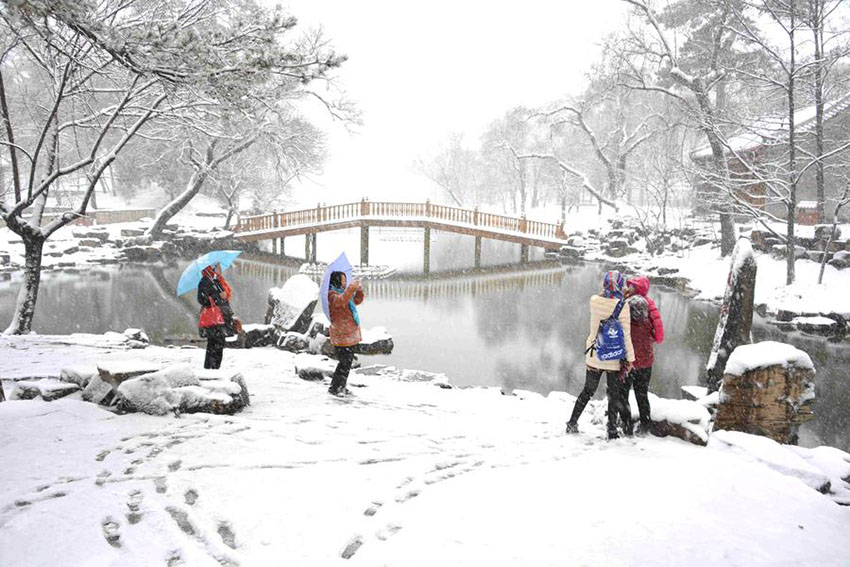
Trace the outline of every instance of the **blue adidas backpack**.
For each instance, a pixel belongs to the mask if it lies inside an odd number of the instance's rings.
[[[597,358],[601,361],[620,360],[627,358],[623,327],[618,319],[624,303],[624,299],[621,299],[610,316],[606,319],[600,321],[596,338],[587,350],[592,356],[595,350]]]

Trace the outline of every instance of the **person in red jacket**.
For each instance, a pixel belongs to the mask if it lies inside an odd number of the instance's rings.
[[[629,387],[633,386],[640,416],[638,430],[638,434],[646,434],[649,430],[651,419],[650,405],[648,398],[648,390],[654,358],[654,344],[661,344],[664,338],[663,323],[659,312],[653,300],[647,296],[650,285],[649,279],[644,276],[639,276],[629,280],[627,284],[632,294],[629,300],[631,323],[631,337],[635,355],[635,359],[632,370],[627,379],[625,390],[627,395]]]
[[[347,283],[345,273],[336,271],[331,274],[328,300],[330,315],[330,339],[335,348],[336,355],[339,361],[332,378],[329,393],[338,396],[351,394],[346,386],[348,377],[354,358],[354,348],[361,340],[360,321],[356,305],[361,304],[365,297],[361,283],[357,280]]]

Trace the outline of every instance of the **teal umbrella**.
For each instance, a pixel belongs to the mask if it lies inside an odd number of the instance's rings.
[[[206,267],[220,264],[222,270],[229,268],[242,251],[240,250],[221,250],[206,253],[189,264],[183,272],[177,285],[177,295],[179,296],[189,292],[197,288],[202,277],[202,272]]]

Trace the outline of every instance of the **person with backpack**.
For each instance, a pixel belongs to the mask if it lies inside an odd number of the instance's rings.
[[[603,293],[590,297],[590,332],[586,342],[585,360],[586,364],[585,385],[576,402],[566,428],[566,433],[578,433],[578,420],[588,402],[595,393],[602,375],[606,373],[608,406],[608,422],[607,426],[608,440],[620,437],[617,430],[617,416],[622,417],[625,435],[631,435],[631,417],[628,400],[624,395],[625,376],[630,370],[635,357],[630,334],[630,311],[625,297],[626,287],[626,278],[618,271],[608,271],[603,280]]]
[[[361,340],[360,321],[358,311],[356,306],[362,303],[365,297],[361,283],[357,280],[347,283],[345,272],[335,271],[330,274],[330,284],[328,294],[328,303],[330,315],[330,339],[335,348],[336,355],[339,361],[332,378],[329,393],[336,396],[351,395],[350,391],[346,386],[348,377],[354,358],[354,348]]]
[[[638,276],[627,281],[628,288],[634,292],[628,300],[631,319],[631,336],[635,354],[634,368],[628,376],[625,391],[626,397],[630,388],[634,388],[639,414],[638,435],[644,435],[649,432],[651,421],[651,414],[648,396],[648,387],[651,377],[652,367],[654,360],[654,343],[660,344],[664,338],[663,323],[659,312],[653,300],[647,296],[650,285],[649,279],[645,276]]]

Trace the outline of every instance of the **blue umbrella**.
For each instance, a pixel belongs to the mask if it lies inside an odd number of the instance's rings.
[[[347,282],[352,281],[352,268],[344,252],[340,256],[329,265],[323,277],[320,288],[320,298],[323,311],[326,316],[330,319],[330,314],[328,302],[328,293],[330,286],[330,279],[331,273],[337,271],[345,273]]]
[[[222,270],[228,269],[242,252],[239,250],[220,250],[206,253],[189,264],[181,276],[177,286],[177,295],[179,296],[189,292],[197,288],[202,277],[202,271],[207,267],[217,264],[221,265]]]

